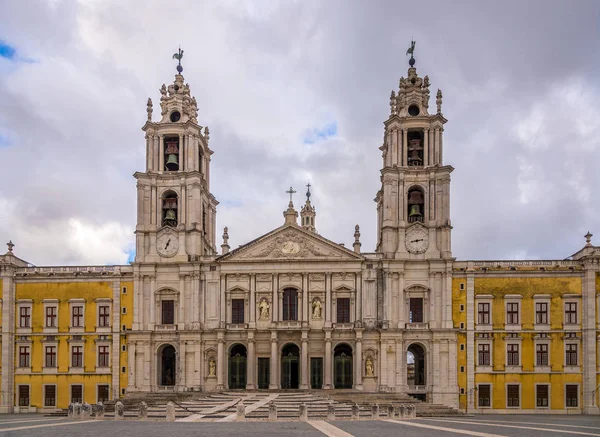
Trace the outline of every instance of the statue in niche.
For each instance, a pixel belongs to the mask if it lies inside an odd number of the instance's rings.
[[[263,298],[259,304],[260,315],[259,318],[261,320],[268,320],[269,318],[269,304],[267,300],[268,299]]]
[[[374,366],[373,361],[371,357],[367,357],[365,364],[365,372],[367,377],[373,377],[374,375]]]
[[[211,359],[209,362],[209,375],[207,376],[216,376],[216,363],[214,359]]]
[[[318,298],[313,301],[312,306],[313,311],[312,314],[312,318],[315,319],[320,319],[322,318],[321,313],[322,315],[322,305],[319,299]]]

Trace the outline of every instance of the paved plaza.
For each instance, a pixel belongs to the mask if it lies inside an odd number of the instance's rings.
[[[459,418],[427,418],[403,421],[394,420],[324,421],[301,422],[297,421],[275,422],[184,423],[178,422],[173,423],[129,420],[79,421],[62,418],[51,418],[33,414],[29,415],[20,414],[0,416],[0,437],[20,436],[43,437],[47,436],[82,437],[104,437],[108,435],[119,435],[125,437],[142,437],[227,436],[242,435],[250,437],[257,436],[275,435],[283,437],[304,436],[311,437],[328,436],[335,437],[410,436],[418,435],[437,437],[451,437],[467,435],[485,437],[548,437],[571,436],[600,436],[600,418],[589,416],[493,415]]]

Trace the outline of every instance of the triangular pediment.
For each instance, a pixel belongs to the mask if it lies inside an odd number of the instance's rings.
[[[294,261],[298,260],[309,261],[338,261],[363,260],[362,256],[319,235],[294,225],[284,225],[218,258],[219,262],[228,262],[237,261],[242,262],[265,261]]]

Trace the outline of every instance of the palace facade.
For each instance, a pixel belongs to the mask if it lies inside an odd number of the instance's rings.
[[[317,233],[316,213],[309,190],[299,214],[291,199],[279,227],[234,250],[230,250],[227,227],[218,253],[216,222],[217,201],[210,191],[211,157],[208,128],[198,125],[196,101],[179,70],[173,83],[160,89],[160,115],[154,118],[152,100],[147,103],[148,120],[143,127],[146,141],[146,168],[134,175],[137,181],[136,259],[128,266],[36,267],[16,257],[12,244],[0,259],[1,327],[1,412],[63,409],[71,402],[97,403],[135,392],[173,391],[353,389],[357,391],[406,393],[422,400],[477,412],[559,412],[598,413],[600,306],[600,247],[592,246],[590,233],[583,248],[564,261],[462,261],[454,259],[451,248],[450,188],[452,167],[444,163],[442,92],[437,90],[434,108],[430,108],[429,76],[419,77],[413,62],[397,91],[392,91],[382,146],[381,187],[376,196],[378,242],[375,252],[362,252],[359,226],[352,230],[355,241],[351,250]]]

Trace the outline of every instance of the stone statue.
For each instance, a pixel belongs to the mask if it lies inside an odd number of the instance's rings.
[[[161,96],[161,100],[164,100],[167,96],[167,89],[165,84],[164,83],[160,89]]]
[[[268,320],[269,318],[269,304],[267,300],[268,299],[262,299],[259,305],[260,315],[259,319],[262,320]]]
[[[322,305],[319,299],[315,299],[312,304],[312,310],[313,308],[312,317],[314,319],[320,319],[323,317],[321,316],[322,310]]]
[[[437,114],[441,114],[442,97],[442,93],[440,89],[438,89],[436,97],[437,113]]]
[[[366,376],[369,377],[373,377],[374,375],[374,366],[373,361],[371,357],[367,357],[365,364],[365,368]]]
[[[153,106],[151,98],[148,98],[147,105],[148,122],[152,120]]]
[[[216,376],[216,363],[214,359],[211,359],[209,362],[209,375],[207,376]]]

